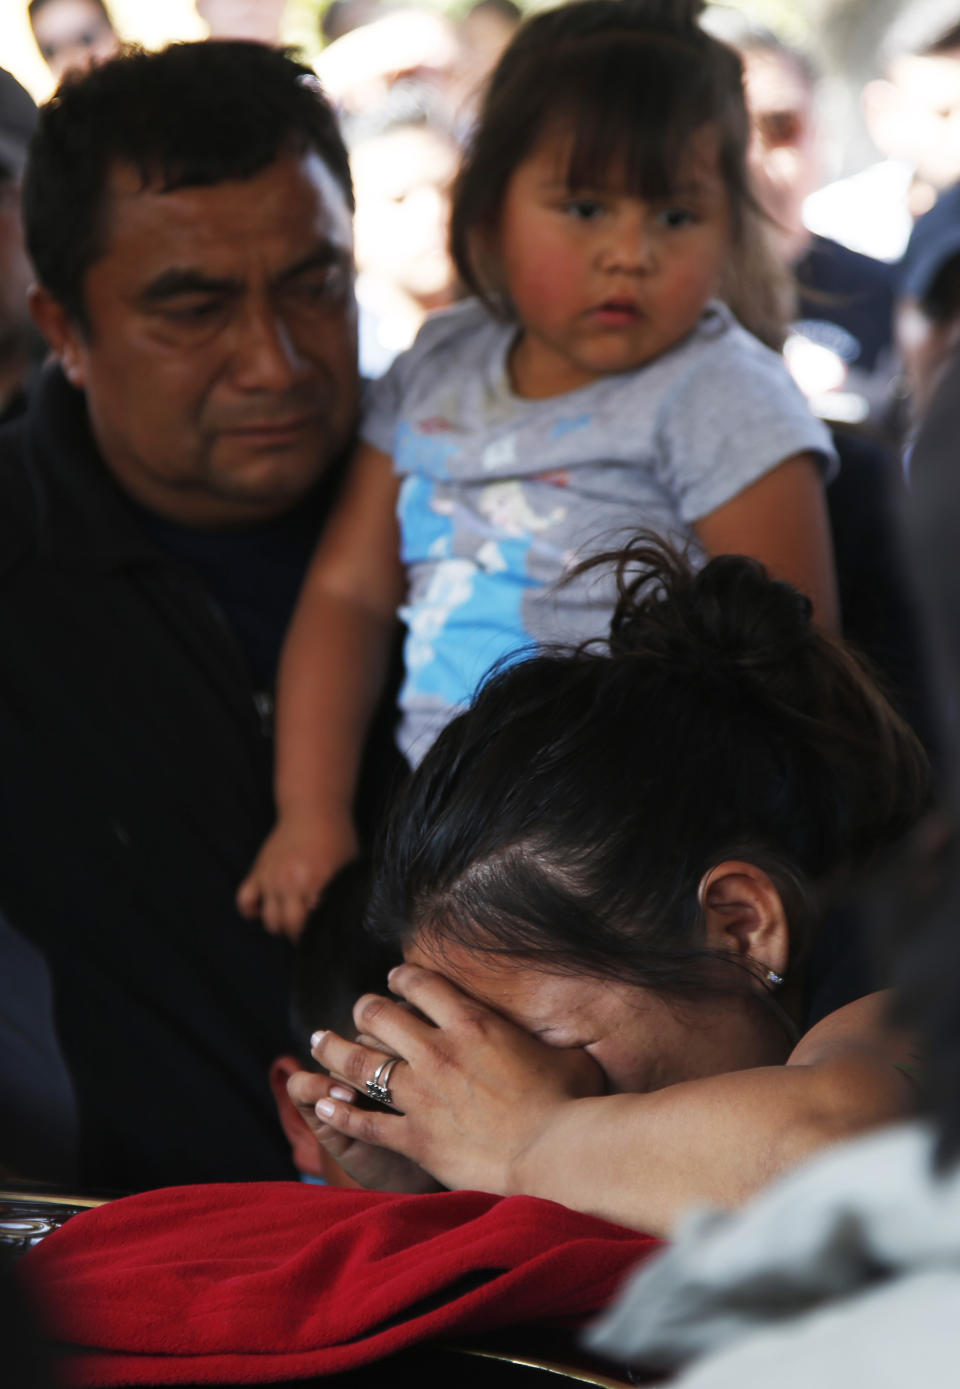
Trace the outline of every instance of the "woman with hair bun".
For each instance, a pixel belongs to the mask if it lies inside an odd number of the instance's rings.
[[[367,995],[355,1005],[359,1043],[325,1032],[314,1037],[314,1055],[333,1077],[296,1076],[290,1090],[321,1143],[346,1167],[370,1143],[384,1149],[384,1185],[391,1182],[393,1153],[416,1161],[444,1185],[541,1196],[658,1234],[687,1207],[703,1200],[732,1204],[821,1145],[900,1115],[913,1104],[909,1044],[885,1028],[883,996],[859,999],[805,1030],[811,959],[826,888],[835,893],[905,834],[926,802],[927,778],[923,751],[854,655],[812,623],[810,601],[748,558],[724,555],[695,573],[675,551],[643,535],[616,558],[619,596],[608,643],[546,652],[495,674],[442,734],[410,781],[390,816],[366,920],[371,933],[403,950],[405,962],[388,977],[395,1000]],[[360,1110],[355,1092],[365,1092],[399,1112]]]

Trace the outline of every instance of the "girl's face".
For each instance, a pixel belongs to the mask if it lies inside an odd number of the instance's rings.
[[[521,329],[510,360],[513,387],[520,396],[543,398],[569,391],[606,375],[633,370],[656,359],[686,337],[695,326],[708,299],[714,294],[732,243],[729,200],[717,166],[717,139],[707,126],[693,142],[687,166],[679,171],[676,190],[662,201],[649,201],[611,186],[570,189],[567,182],[571,138],[561,131],[544,134],[507,184],[494,250]]]
[[[581,1047],[589,1053],[604,1073],[609,1093],[646,1093],[679,1082],[756,1066],[783,1064],[791,1048],[785,1033],[763,1004],[749,996],[720,994],[676,1002],[648,988],[623,982],[547,973],[518,958],[492,957],[452,943],[432,944],[413,944],[404,951],[406,961],[441,973],[460,988],[549,1045],[561,1048]]]

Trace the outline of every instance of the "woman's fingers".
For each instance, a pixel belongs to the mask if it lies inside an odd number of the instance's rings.
[[[361,1109],[335,1098],[332,1089],[328,1096],[316,1102],[314,1123],[324,1126],[327,1132],[333,1130],[350,1141],[364,1143],[412,1158],[413,1154],[407,1151],[405,1121],[402,1115],[392,1114],[386,1110],[373,1110]]]
[[[377,1085],[390,1091],[392,1103],[398,1108],[402,1107],[393,1095],[394,1076],[401,1064],[401,1058],[395,1053],[371,1048],[359,1042],[349,1042],[332,1032],[315,1033],[311,1040],[313,1057],[334,1077],[346,1082],[355,1091],[374,1099],[382,1099],[371,1088]]]
[[[405,963],[395,967],[388,975],[388,983],[392,993],[396,994],[439,1027],[444,1028],[463,1022],[470,1022],[482,1017],[494,1017],[499,1016],[464,992],[443,975],[418,965]]]

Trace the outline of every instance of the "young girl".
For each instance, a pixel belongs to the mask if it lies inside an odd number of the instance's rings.
[[[653,1233],[664,1233],[691,1203],[739,1201],[774,1174],[825,1144],[911,1110],[911,1046],[883,1029],[881,997],[859,998],[811,1025],[811,1007],[827,980],[836,998],[838,980],[818,944],[821,890],[834,893],[905,834],[925,803],[926,763],[917,741],[848,651],[810,623],[810,602],[746,558],[724,555],[694,574],[675,554],[637,544],[621,559],[620,592],[608,646],[541,654],[496,674],[440,736],[390,812],[367,927],[406,958],[389,985],[410,1006],[367,994],[353,1011],[364,1046],[329,1033],[314,1039],[314,1055],[336,1079],[299,1075],[290,1090],[324,1145],[346,1166],[395,1181],[395,1154],[418,1163],[446,1186],[542,1196]],[[394,1105],[399,1113],[360,1111],[345,1084]]]
[[[398,605],[408,629],[399,739],[415,763],[495,662],[544,641],[585,639],[605,631],[614,595],[597,577],[557,587],[574,562],[644,525],[692,545],[699,555],[733,552],[755,555],[811,596],[820,622],[836,622],[831,554],[819,470],[831,447],[774,353],[743,329],[716,294],[754,303],[762,237],[744,166],[748,130],[738,57],[695,26],[696,5],[637,0],[581,0],[526,23],[496,70],[454,193],[452,243],[459,272],[477,298],[427,321],[414,345],[372,390],[356,458],[340,504],[311,567],[281,663],[276,784],[279,821],[238,895],[241,909],[293,934],[330,874],[357,851],[351,811],[358,760]]]

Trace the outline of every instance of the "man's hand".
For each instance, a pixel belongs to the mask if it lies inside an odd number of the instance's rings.
[[[287,816],[281,818],[262,846],[247,877],[237,891],[236,902],[239,912],[250,918],[260,917],[267,930],[274,934],[283,934],[293,941],[297,939],[310,912],[316,905],[325,886],[337,871],[359,855],[359,845],[354,827],[349,818],[328,816],[314,818]]]

